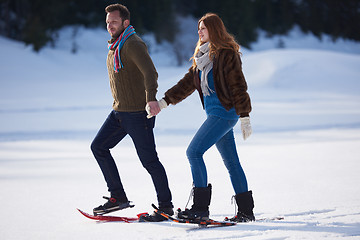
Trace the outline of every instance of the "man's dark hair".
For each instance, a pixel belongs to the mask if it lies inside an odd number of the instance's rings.
[[[124,21],[125,20],[130,20],[130,13],[126,6],[125,6],[121,4],[111,4],[105,8],[105,12],[108,13],[115,11],[119,11],[121,19]]]

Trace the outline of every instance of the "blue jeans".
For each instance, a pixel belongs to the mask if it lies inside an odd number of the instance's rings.
[[[151,176],[157,195],[158,202],[160,207],[167,207],[172,206],[171,202],[172,198],[168,183],[166,172],[157,155],[153,131],[155,123],[155,117],[148,119],[146,111],[132,112],[122,112],[112,111],[107,118],[91,144],[91,149],[100,167],[108,187],[109,192],[111,192],[112,196],[116,196],[121,199],[127,199],[118,171],[116,164],[109,150],[113,148],[127,135],[130,136],[135,146],[139,158],[143,166]],[[134,173],[135,178],[142,178],[135,173]],[[127,171],[131,171],[131,169],[127,169]]]
[[[241,166],[237,152],[234,137],[233,128],[236,124],[238,120],[228,120],[215,116],[210,115],[205,121],[196,133],[189,146],[186,153],[190,163],[193,180],[195,187],[207,187],[207,172],[203,157],[203,155],[209,148],[215,144],[223,159],[225,165],[229,173],[234,190],[236,194],[246,192],[248,191],[246,176]]]

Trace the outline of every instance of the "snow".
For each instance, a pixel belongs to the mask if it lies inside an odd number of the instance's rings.
[[[0,202],[3,214],[0,226],[1,239],[102,239],[113,238],[134,239],[360,239],[360,191],[359,187],[360,151],[360,43],[342,40],[333,43],[326,35],[321,42],[311,35],[302,35],[296,27],[287,37],[276,36],[270,39],[264,36],[252,46],[253,50],[243,49],[243,70],[248,83],[253,105],[251,119],[254,134],[244,142],[240,135],[240,125],[236,126],[236,139],[239,155],[255,200],[255,214],[258,219],[282,216],[284,221],[260,221],[221,228],[199,229],[195,226],[168,222],[156,223],[97,223],[80,215],[75,208],[90,212],[92,208],[104,203],[101,195],[108,195],[100,170],[88,146],[110,110],[112,102],[105,63],[107,33],[102,29],[89,30],[79,27],[62,29],[55,48],[48,47],[37,53],[31,52],[31,47],[0,37]],[[192,181],[185,153],[188,143],[205,117],[196,92],[182,103],[163,110],[157,118],[155,130],[158,154],[167,172],[175,206],[184,208],[189,197]],[[133,217],[140,212],[151,211],[151,203],[156,203],[156,196],[150,177],[140,164],[130,138],[126,138],[113,150],[128,197],[136,206],[113,215]],[[227,172],[216,149],[212,147],[205,155],[209,179],[214,188],[210,210],[212,218],[220,220],[234,214],[235,208],[231,203],[233,192]],[[150,34],[143,38],[148,42],[152,57],[159,73],[159,85],[158,98],[185,74],[189,65],[178,66],[169,43],[156,44]],[[286,48],[276,48],[280,38]],[[77,46],[77,54],[71,54],[72,46]],[[187,33],[184,42],[194,37]],[[72,39],[75,30],[76,41]]]

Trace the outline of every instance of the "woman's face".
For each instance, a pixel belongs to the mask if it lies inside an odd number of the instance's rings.
[[[209,34],[207,29],[203,21],[201,21],[199,25],[199,27],[198,31],[199,37],[202,42],[208,42],[209,40]]]

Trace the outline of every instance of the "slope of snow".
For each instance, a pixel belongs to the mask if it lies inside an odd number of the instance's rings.
[[[46,49],[37,54],[33,53],[29,47],[0,38],[0,48],[2,53],[0,103],[1,122],[0,127],[0,139],[47,138],[51,136],[65,137],[76,132],[80,137],[93,135],[111,109],[111,96],[109,88],[105,63],[107,35],[102,31],[83,31],[83,39],[91,39],[99,44],[88,42],[88,48],[92,51],[86,51],[81,47],[76,55],[70,54],[66,44],[60,44],[59,49]],[[330,51],[303,49],[276,49],[243,53],[244,70],[253,104],[253,123],[255,131],[271,131],[295,129],[310,129],[314,128],[359,126],[359,83],[358,83],[360,55]],[[195,93],[181,104],[166,111],[158,118],[157,132],[192,132],[197,128],[191,120],[175,121],[180,117],[190,116],[200,119],[205,118],[197,96]],[[189,65],[179,67],[164,64],[164,52],[155,53],[154,61],[159,73],[159,86],[158,97],[161,98],[166,90],[178,81],[186,72]],[[24,117],[27,125],[22,124]],[[16,62],[21,55],[21,62]],[[177,125],[172,124],[176,121]]]

